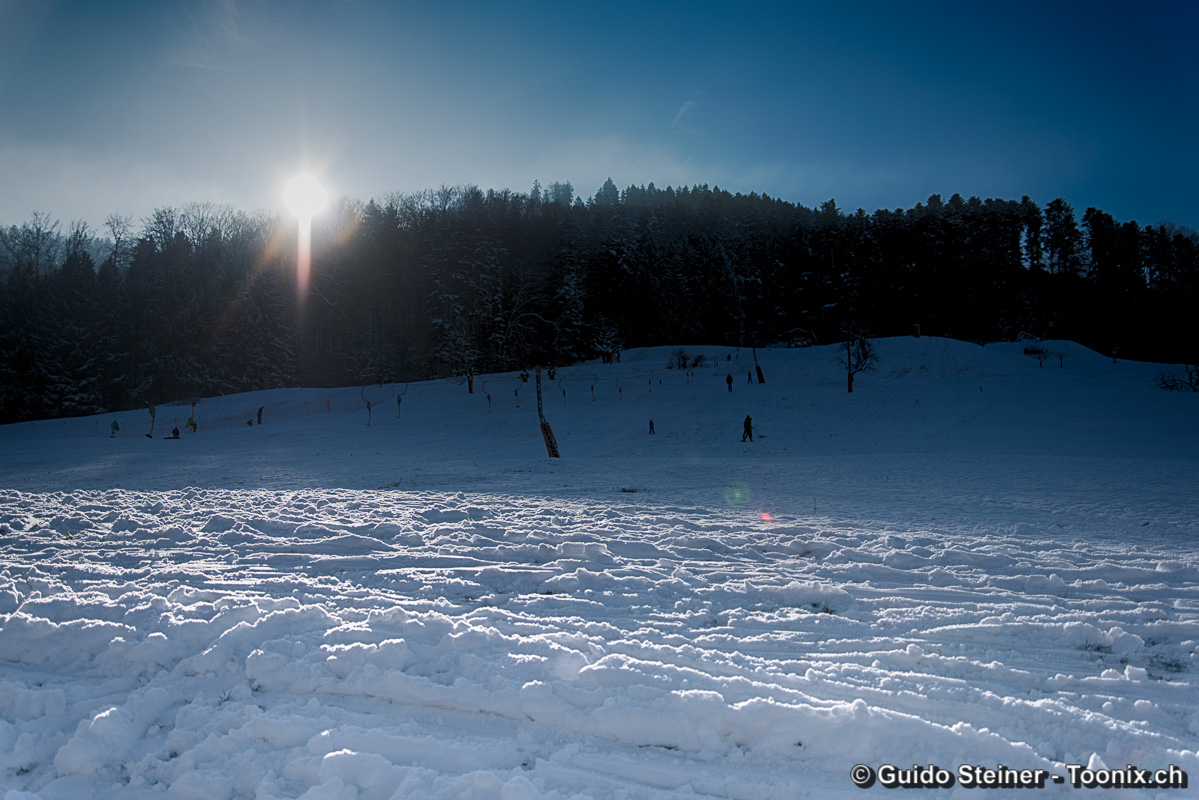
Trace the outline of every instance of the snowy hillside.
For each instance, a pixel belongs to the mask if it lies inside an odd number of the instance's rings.
[[[162,440],[192,415],[191,406],[158,407],[153,423],[146,411],[0,427],[0,798],[344,798],[863,797],[850,771],[869,766],[880,792],[892,766],[942,766],[964,797],[1010,797],[1013,789],[965,790],[973,765],[1038,772],[1048,795],[1077,793],[1070,781],[1153,776],[1128,769],[1199,771],[1199,397],[1152,388],[1163,366],[1110,360],[1067,341],[1050,345],[1064,355],[1039,365],[1017,344],[977,345],[929,337],[879,340],[877,372],[859,375],[850,395],[830,347],[756,352],[767,383],[756,383],[751,351],[715,346],[630,350],[618,364],[569,366],[543,378],[543,405],[563,457],[549,460],[538,427],[535,384],[514,373],[478,377],[473,394],[454,382],[264,392],[199,401],[196,432]],[[677,349],[705,359],[695,370],[667,369]],[[1162,787],[1125,791],[1138,798],[1186,794]],[[740,442],[744,416],[754,418],[756,441]]]

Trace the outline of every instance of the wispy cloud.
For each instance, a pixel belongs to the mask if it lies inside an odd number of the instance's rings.
[[[699,132],[698,130],[684,123],[684,121],[698,105],[694,100],[688,100],[682,104],[676,113],[671,123],[672,130],[692,133]]]
[[[244,57],[258,48],[265,31],[270,30],[270,3],[263,0],[205,0],[200,3],[187,3],[180,6],[186,20],[186,28],[178,32],[179,40],[173,56],[174,62],[179,65],[201,69],[216,70],[236,68]]]

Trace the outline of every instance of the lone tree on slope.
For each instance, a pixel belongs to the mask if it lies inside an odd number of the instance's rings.
[[[873,371],[876,367],[878,359],[871,340],[865,330],[859,323],[850,322],[842,330],[843,340],[839,346],[836,357],[837,363],[847,372],[848,392],[853,393],[855,375],[861,372]]]

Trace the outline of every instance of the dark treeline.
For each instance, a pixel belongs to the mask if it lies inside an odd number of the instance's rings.
[[[521,193],[447,187],[365,203],[342,200],[314,221],[311,284],[296,287],[297,222],[203,204],[157,209],[136,234],[130,219],[111,215],[101,236],[76,223],[66,232],[45,213],[0,232],[0,422],[92,413],[240,391],[296,385],[331,386],[418,379],[568,363],[621,347],[703,342],[749,345],[832,343],[850,324],[878,336],[906,334],[918,323],[925,333],[969,340],[1071,339],[1113,356],[1160,361],[1195,361],[1199,238],[1192,230],[1121,222],[1094,208],[1078,218],[1069,204],[935,196],[911,209],[845,213],[830,200],[815,210],[758,194],[743,195],[707,188],[617,187],[609,180],[591,199],[576,198],[569,182]]]

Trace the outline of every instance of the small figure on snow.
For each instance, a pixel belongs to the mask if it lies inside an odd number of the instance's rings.
[[[257,410],[257,424],[260,425],[262,424],[262,418],[264,407],[260,406]]]
[[[119,425],[117,421],[113,420],[110,427],[110,438],[115,438],[119,430]]]
[[[649,432],[648,430],[649,435],[655,435],[655,430],[654,423],[651,418],[649,421]]]
[[[744,421],[743,428],[743,436],[741,441],[744,442],[748,439],[751,443],[753,440],[753,428],[751,416],[747,415]]]
[[[196,422],[194,421],[194,417],[189,417],[185,425],[185,429],[190,429],[192,433],[196,433],[198,429]]]
[[[726,382],[728,387],[728,391],[732,393],[733,382],[733,378],[730,372],[726,377]]]
[[[172,435],[169,437],[165,437],[163,438],[176,439],[180,439],[180,432],[177,426],[172,428]]]

